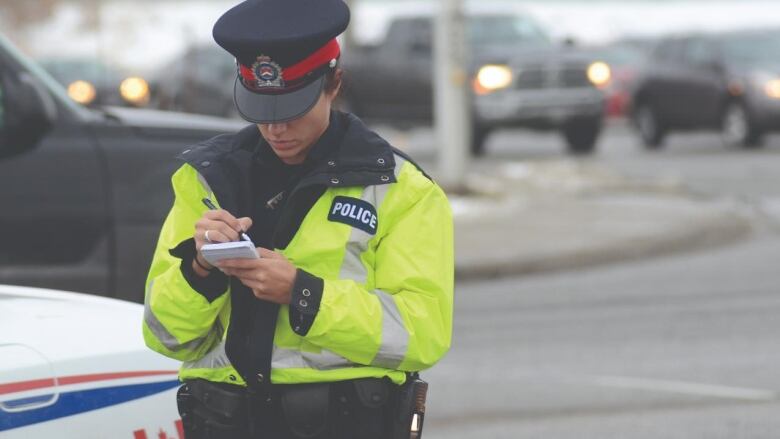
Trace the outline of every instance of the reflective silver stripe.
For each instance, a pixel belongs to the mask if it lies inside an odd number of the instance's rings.
[[[351,279],[361,284],[365,284],[367,280],[367,271],[360,257],[368,248],[368,242],[373,236],[353,226],[351,235],[346,245],[346,249],[339,276],[340,279]]]
[[[282,348],[274,346],[272,357],[272,369],[306,368],[320,370],[324,370],[356,366],[355,364],[333,352],[324,349],[319,353],[314,353]]]
[[[212,196],[213,192],[210,187],[210,186],[206,180],[201,173],[197,172],[198,178],[198,180],[208,192],[210,197]]]
[[[151,299],[150,294],[155,280],[151,280],[147,288],[146,299],[144,305],[144,320],[150,330],[153,334],[160,342],[164,347],[171,351],[176,352],[183,349],[190,350],[194,350],[200,347],[208,339],[208,335],[190,341],[185,343],[180,343],[162,324],[154,314],[150,306]],[[215,327],[218,331],[222,332],[221,324],[217,323]]]
[[[232,366],[225,352],[225,342],[222,341],[203,357],[201,359],[191,362],[184,362],[182,367],[186,369],[200,369],[204,368],[213,369],[218,369],[230,366]]]
[[[392,296],[380,290],[374,290],[373,293],[378,297],[382,307],[382,337],[378,352],[372,362],[371,365],[391,369],[397,369],[403,360],[407,352],[408,348],[409,334],[404,325],[402,317],[398,308]]]
[[[349,238],[346,245],[346,250],[339,277],[341,279],[352,279],[361,284],[365,284],[367,280],[367,271],[360,257],[368,248],[368,242],[374,237],[361,229],[353,227]],[[377,212],[383,201],[389,188],[389,184],[375,185],[365,187],[361,199],[373,205]],[[394,173],[396,181],[401,168],[406,161],[402,158],[396,155],[396,162]]]
[[[360,257],[368,248],[368,241],[374,236],[353,226],[349,239],[346,244],[346,249],[339,276],[340,279],[351,279],[361,284],[365,284],[367,280],[367,271]],[[368,186],[364,188],[361,199],[371,204],[378,212],[378,205],[376,202],[376,186]]]
[[[388,294],[378,290],[374,291],[382,306],[382,340],[378,351],[372,362],[374,366],[397,370],[403,360],[408,349],[409,334],[403,324],[402,318],[393,298]],[[339,279],[351,279],[364,284],[367,280],[367,270],[360,257],[368,248],[368,242],[373,236],[357,228],[353,228],[348,242],[340,273]],[[390,184],[367,186],[363,191],[362,200],[372,204],[378,212],[381,205],[385,198]],[[394,175],[397,182],[401,169],[407,161],[396,154],[395,161]]]

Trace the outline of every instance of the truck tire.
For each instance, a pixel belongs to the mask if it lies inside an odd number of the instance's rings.
[[[640,103],[634,113],[634,124],[638,132],[643,145],[647,150],[656,150],[664,147],[664,139],[666,135],[666,130],[659,118],[654,108],[649,103]]]
[[[763,134],[751,118],[750,114],[744,104],[737,102],[731,102],[726,107],[723,114],[721,124],[721,137],[727,146],[748,148],[761,146]]]
[[[569,153],[577,155],[590,154],[595,150],[596,142],[601,130],[602,121],[600,117],[590,117],[588,118],[578,118],[567,121],[563,127],[563,134],[567,144],[567,148]]]
[[[473,157],[479,157],[484,156],[485,152],[485,148],[486,140],[490,132],[489,128],[478,126],[474,125],[476,126],[472,126],[471,135],[470,150]]]

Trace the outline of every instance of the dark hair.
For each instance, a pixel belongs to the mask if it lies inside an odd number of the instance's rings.
[[[324,91],[330,93],[341,85],[342,81],[343,73],[343,69],[339,67],[335,67],[337,68],[330,69],[325,75]]]

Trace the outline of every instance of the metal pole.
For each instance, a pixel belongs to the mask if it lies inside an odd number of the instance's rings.
[[[471,134],[470,111],[468,93],[468,67],[465,38],[465,16],[463,12],[462,0],[438,0],[439,8],[435,21],[434,54],[434,116],[436,139],[439,150],[439,172],[441,185],[451,191],[462,191],[464,187],[464,176]]]

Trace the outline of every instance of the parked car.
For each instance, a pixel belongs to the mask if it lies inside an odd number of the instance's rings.
[[[152,79],[153,106],[160,109],[226,117],[238,118],[238,114],[233,101],[234,84],[237,76],[236,62],[228,53],[214,44],[190,47],[181,57],[157,70]]]
[[[96,59],[57,59],[48,58],[39,62],[47,72],[66,88],[69,96],[77,102],[84,105],[118,105],[138,107],[144,107],[149,103],[150,97],[149,87],[145,79],[139,76],[128,75],[118,69],[109,67]]]
[[[169,177],[180,164],[173,158],[189,145],[221,133],[236,131],[247,124],[225,119],[129,108],[109,107],[92,109],[79,105],[68,97],[64,89],[40,67],[22,55],[0,35],[0,189],[0,228],[6,231],[0,246],[0,283],[57,288],[115,297],[140,302],[144,294],[144,282],[161,224],[173,200]]]
[[[484,153],[484,141],[492,130],[507,127],[525,127],[544,130],[560,130],[566,139],[569,151],[575,153],[588,153],[594,149],[601,128],[604,110],[604,93],[598,88],[608,83],[610,73],[608,65],[596,61],[575,47],[554,44],[541,25],[529,16],[519,13],[475,13],[468,15],[467,24],[470,64],[467,70],[472,88],[472,152],[477,155]],[[387,121],[395,123],[430,123],[433,117],[432,56],[432,20],[429,14],[394,17],[388,28],[385,38],[376,45],[352,48],[344,57],[347,81],[341,97],[349,109],[365,119]]]
[[[780,130],[780,33],[780,29],[767,29],[714,34],[694,34],[663,39],[653,52],[647,68],[633,93],[632,117],[644,145],[651,149],[660,148],[670,132],[694,129],[719,130],[726,144],[748,147],[759,146],[765,132]]]
[[[184,438],[176,405],[177,373],[179,362],[158,355],[146,347],[141,336],[140,325],[144,311],[142,306],[117,300],[52,290],[0,285],[0,417],[0,436],[6,439],[54,438],[63,439],[98,438]]]
[[[647,46],[636,41],[617,41],[606,45],[589,47],[585,49],[593,59],[597,59],[605,62],[609,65],[611,72],[611,77],[608,83],[603,89],[606,96],[606,115],[610,117],[622,117],[627,116],[630,108],[631,93],[647,58],[648,50]]]

